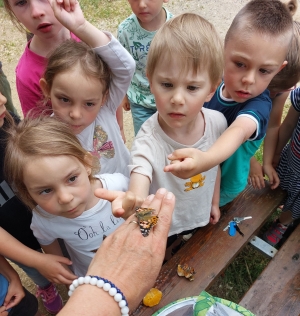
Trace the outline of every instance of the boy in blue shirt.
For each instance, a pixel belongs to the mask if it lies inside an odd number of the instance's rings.
[[[225,64],[223,82],[218,88],[212,100],[206,104],[207,108],[218,110],[224,114],[228,123],[228,127],[225,131],[208,151],[204,152],[192,149],[183,149],[177,150],[170,155],[171,164],[164,168],[165,172],[170,172],[181,178],[187,178],[199,173],[205,171],[222,162],[221,169],[222,174],[221,181],[220,207],[230,202],[246,187],[249,170],[250,160],[264,138],[272,105],[267,87],[272,79],[287,63],[285,59],[289,48],[293,33],[293,27],[291,15],[283,3],[276,0],[252,0],[242,8],[233,21],[226,35],[224,51]]]

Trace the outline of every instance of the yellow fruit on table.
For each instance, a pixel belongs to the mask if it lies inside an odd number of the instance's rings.
[[[143,304],[146,306],[151,307],[156,305],[159,304],[160,301],[162,297],[162,292],[159,290],[155,288],[151,288],[150,290],[143,299]]]

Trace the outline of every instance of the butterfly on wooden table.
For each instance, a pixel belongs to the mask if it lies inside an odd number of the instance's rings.
[[[140,230],[143,236],[146,237],[149,235],[150,231],[150,229],[156,225],[158,221],[158,217],[159,216],[155,215],[155,210],[151,208],[147,208],[137,207],[135,211],[136,212],[135,215],[137,217]]]

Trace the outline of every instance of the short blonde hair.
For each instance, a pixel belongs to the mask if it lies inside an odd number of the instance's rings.
[[[184,13],[167,21],[157,32],[151,43],[148,55],[147,64],[147,76],[151,79],[159,61],[166,54],[170,56],[175,55],[186,69],[192,68],[195,73],[200,70],[204,69],[208,71],[212,85],[217,85],[220,81],[222,76],[224,63],[223,59],[223,45],[213,25],[197,14],[191,13]]]
[[[26,118],[17,125],[11,126],[7,131],[7,142],[4,166],[5,173],[8,180],[14,188],[22,201],[32,209],[34,209],[36,204],[29,194],[24,182],[23,171],[26,164],[30,160],[42,157],[54,157],[63,155],[76,157],[84,166],[90,167],[92,170],[90,181],[93,179],[93,175],[97,173],[100,169],[99,159],[91,155],[87,160],[88,152],[82,148],[80,143],[67,124],[53,117],[41,116],[36,118]]]

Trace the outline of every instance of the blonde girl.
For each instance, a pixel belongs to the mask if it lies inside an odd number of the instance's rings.
[[[82,146],[100,160],[101,166],[101,173],[112,173],[119,172],[129,176],[128,170],[129,153],[122,139],[116,117],[116,112],[125,95],[135,68],[135,63],[131,56],[111,34],[106,32],[101,32],[84,19],[83,15],[78,3],[75,4],[73,11],[68,12],[54,1],[52,5],[57,19],[87,44],[71,41],[66,41],[56,48],[49,58],[45,72],[40,84],[46,100],[50,100],[54,115],[69,125],[80,141]],[[92,49],[89,47],[97,47]]]
[[[97,175],[99,164],[98,160],[81,147],[80,143],[70,129],[68,125],[54,118],[48,117],[41,117],[33,119],[27,118],[15,128],[9,130],[5,162],[5,168],[10,182],[14,184],[16,190],[21,200],[33,210],[33,217],[31,227],[35,236],[46,253],[61,255],[61,251],[56,238],[63,238],[72,261],[74,273],[78,276],[85,275],[90,262],[95,253],[105,237],[115,230],[124,220],[113,217],[111,210],[111,206],[108,201],[97,198],[94,194],[94,190],[98,188],[127,191],[128,179],[121,174],[109,174]]]

